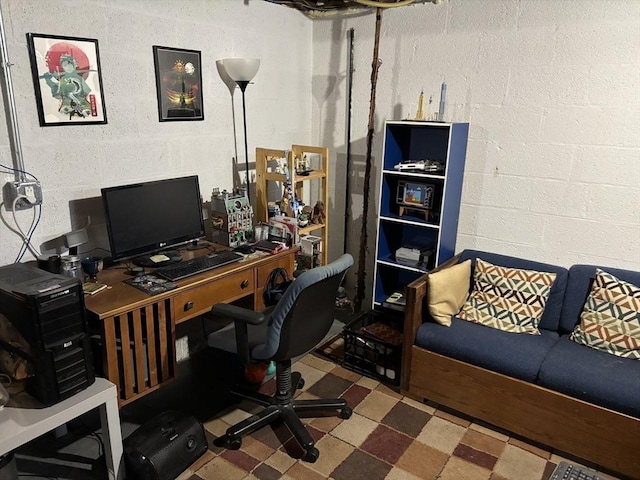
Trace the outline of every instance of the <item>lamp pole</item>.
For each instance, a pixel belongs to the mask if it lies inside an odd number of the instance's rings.
[[[251,204],[250,191],[249,167],[248,154],[247,129],[246,116],[245,90],[250,81],[236,81],[241,91],[242,95],[243,121],[244,134],[245,156],[245,164],[246,186],[247,199]]]

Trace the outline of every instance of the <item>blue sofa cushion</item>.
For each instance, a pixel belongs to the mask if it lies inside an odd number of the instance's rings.
[[[578,264],[573,266],[569,269],[569,273],[566,291],[559,328],[560,333],[567,333],[572,332],[574,328],[579,322],[582,311],[587,298],[596,272],[597,267],[613,275],[621,280],[640,286],[640,272],[599,266]]]
[[[568,336],[563,335],[553,347],[542,364],[539,373],[538,384],[547,388],[623,413],[640,418],[640,361],[633,359],[618,357],[571,341]]]
[[[430,322],[423,323],[417,332],[415,344],[419,347],[487,369],[526,381],[531,382],[536,381],[538,371],[545,357],[558,338],[557,333],[546,330],[540,329],[541,335],[531,335],[506,332],[463,320],[454,316],[450,327]]]
[[[550,291],[538,328],[542,330],[556,331],[560,322],[560,315],[567,282],[568,272],[566,268],[510,256],[481,251],[467,249],[461,252],[460,261],[468,259],[472,259],[472,277],[475,269],[475,259],[480,258],[495,265],[506,267],[555,273],[556,279]]]

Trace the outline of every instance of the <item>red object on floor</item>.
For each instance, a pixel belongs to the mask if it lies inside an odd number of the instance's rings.
[[[260,384],[264,380],[268,366],[268,364],[264,363],[260,363],[258,364],[254,364],[246,365],[244,369],[244,374],[245,378],[249,383],[256,384]]]

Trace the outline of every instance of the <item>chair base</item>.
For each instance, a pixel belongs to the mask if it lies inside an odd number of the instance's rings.
[[[268,396],[257,392],[252,392],[241,389],[232,391],[235,396],[255,402],[265,407],[262,411],[228,428],[224,436],[220,437],[214,441],[215,446],[233,449],[240,449],[242,442],[242,437],[250,434],[265,426],[281,420],[287,427],[305,452],[302,460],[312,463],[316,461],[319,456],[319,452],[315,447],[315,443],[299,417],[298,413],[312,412],[339,411],[341,418],[346,419],[351,418],[352,412],[345,399],[292,400],[293,395],[297,389],[304,387],[304,381],[298,372],[293,372],[291,376],[291,389],[283,395]]]

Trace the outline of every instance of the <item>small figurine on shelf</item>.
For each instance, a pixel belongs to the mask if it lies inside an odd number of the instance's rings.
[[[313,209],[311,206],[305,205],[302,209],[302,210],[298,217],[298,226],[300,227],[304,227],[308,225],[310,221],[313,216]]]
[[[417,112],[416,113],[415,120],[422,121],[426,120],[425,114],[424,107],[425,100],[423,91],[422,90],[419,96]]]
[[[311,219],[311,223],[316,224],[324,224],[326,218],[325,207],[324,202],[318,200],[314,206],[312,215]]]

